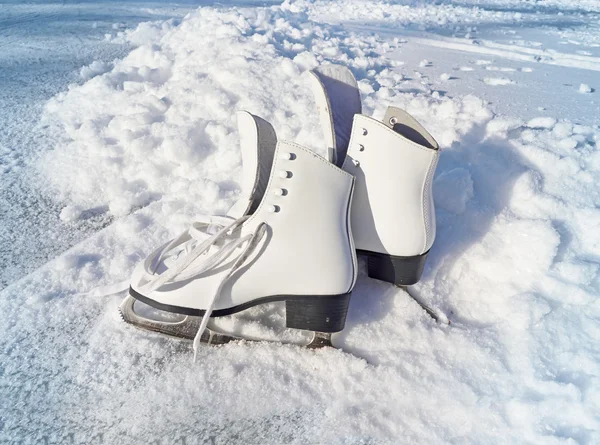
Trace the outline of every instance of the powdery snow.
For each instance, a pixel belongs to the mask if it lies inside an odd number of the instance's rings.
[[[599,123],[558,116],[526,118],[525,114],[501,115],[479,94],[444,94],[430,89],[428,69],[453,69],[453,54],[444,59],[424,51],[415,63],[426,57],[432,64],[417,78],[423,89],[414,88],[413,68],[392,57],[405,43],[398,33],[326,25],[338,10],[338,19],[376,18],[391,25],[440,26],[452,29],[458,22],[476,33],[473,22],[539,20],[533,8],[506,0],[499,11],[448,4],[405,6],[363,1],[355,4],[302,0],[268,8],[200,8],[177,25],[170,21],[147,23],[113,37],[139,46],[114,66],[89,66],[89,80],[53,98],[46,106],[44,124],[58,139],[53,150],[42,154],[34,167],[49,194],[64,205],[60,218],[73,225],[88,212],[106,211],[114,222],[0,293],[0,309],[5,316],[0,331],[1,443],[502,443],[600,443],[600,371],[598,294],[600,286],[600,180]],[[438,325],[401,289],[367,278],[362,263],[345,330],[333,340],[351,355],[337,350],[306,351],[290,345],[245,342],[201,350],[197,364],[191,364],[191,344],[136,330],[119,321],[116,309],[124,294],[106,296],[96,288],[129,279],[133,266],[160,243],[186,228],[198,212],[222,212],[236,200],[241,169],[233,111],[243,107],[271,121],[280,136],[325,152],[305,70],[330,60],[348,64],[358,78],[366,113],[381,117],[389,103],[407,109],[433,134],[443,148],[434,184],[438,235],[421,281],[413,290],[423,302],[448,315],[451,325]],[[252,309],[222,322],[230,328],[272,337],[281,331],[284,313],[281,304]],[[566,15],[575,2],[539,1],[540,8],[563,7]],[[594,3],[583,2],[580,9],[595,15]],[[478,69],[492,64],[473,59]]]

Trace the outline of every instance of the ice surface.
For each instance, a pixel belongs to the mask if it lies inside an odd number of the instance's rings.
[[[74,69],[80,83],[66,88],[44,105],[44,143],[52,142],[53,150],[34,154],[23,168],[56,205],[57,224],[76,224],[98,209],[110,216],[111,223],[0,292],[0,396],[0,443],[58,443],[341,443],[473,444],[492,443],[594,444],[600,442],[600,341],[598,296],[600,288],[600,127],[593,94],[579,94],[576,86],[596,76],[600,62],[591,44],[598,35],[599,9],[593,1],[548,0],[524,3],[511,0],[420,2],[332,2],[299,0],[268,7],[204,6],[178,22],[157,20],[131,29],[116,26],[109,39],[136,47],[123,58],[95,64],[90,60]],[[434,185],[438,234],[421,282],[412,289],[422,301],[448,315],[450,326],[437,325],[403,290],[367,278],[362,263],[345,330],[333,340],[352,355],[335,350],[307,351],[288,345],[245,343],[203,349],[197,364],[191,365],[190,344],[142,332],[121,323],[115,310],[123,296],[88,291],[127,279],[134,265],[158,244],[185,228],[198,212],[222,212],[239,196],[240,161],[234,111],[243,107],[271,121],[281,136],[325,152],[305,70],[329,61],[348,64],[358,78],[366,114],[382,117],[388,105],[400,106],[412,114],[437,138],[442,150]],[[269,335],[280,327],[284,316],[281,304],[249,311],[223,322],[232,329]],[[573,36],[591,55],[553,47],[568,23]],[[481,80],[499,74],[515,81],[508,85],[487,85]],[[442,81],[442,73],[452,73],[453,81]],[[53,229],[40,226],[39,237]],[[485,33],[490,26],[504,34]]]
[[[55,136],[39,122],[46,101],[67,88],[70,83],[79,83],[88,78],[110,69],[112,60],[126,55],[131,49],[130,43],[116,41],[118,31],[111,26],[117,20],[132,27],[149,20],[163,20],[174,17],[181,18],[195,6],[169,5],[165,7],[157,3],[131,4],[116,2],[56,2],[41,0],[23,2],[10,0],[1,2],[0,11],[0,253],[0,289],[35,269],[72,245],[107,224],[111,220],[102,208],[87,212],[73,225],[60,224],[59,213],[64,205],[48,194],[29,167],[39,155],[51,149],[55,142]],[[105,40],[104,34],[112,35],[114,40]]]

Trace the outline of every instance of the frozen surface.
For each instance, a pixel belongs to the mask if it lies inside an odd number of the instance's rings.
[[[33,233],[42,238],[62,230],[72,234],[92,216],[109,225],[89,227],[79,243],[0,292],[0,393],[0,443],[408,443],[596,444],[600,442],[600,306],[600,171],[598,91],[600,7],[596,1],[517,1],[335,2],[298,0],[268,7],[204,6],[177,21],[155,21],[111,30],[103,45],[133,49],[117,61],[112,57],[85,60],[72,70],[80,79],[46,102],[38,134],[44,146],[23,153],[18,177],[53,205],[54,223]],[[413,289],[422,301],[448,315],[450,326],[436,325],[404,291],[359,275],[345,329],[334,341],[353,356],[336,350],[307,351],[288,345],[242,343],[202,350],[198,364],[191,364],[190,344],[138,331],[119,322],[116,309],[124,294],[106,296],[94,289],[127,279],[134,265],[156,245],[184,229],[198,212],[223,212],[236,200],[241,174],[234,110],[247,109],[271,121],[280,136],[325,152],[305,70],[329,60],[349,65],[359,80],[366,113],[381,117],[389,103],[407,109],[435,136],[443,150],[434,184],[438,235],[421,282]],[[280,331],[284,308],[274,304],[225,321],[230,328],[270,336]],[[28,260],[27,252],[9,258],[21,263]]]
[[[153,2],[139,3],[60,2],[41,1],[31,2],[3,1],[0,7],[0,259],[0,289],[41,265],[61,251],[109,222],[98,212],[87,213],[88,217],[75,226],[67,227],[61,225],[58,216],[62,206],[45,191],[39,189],[36,174],[27,168],[38,155],[52,148],[54,137],[39,122],[44,104],[51,97],[66,89],[69,83],[80,83],[116,58],[125,56],[132,49],[130,44],[109,39],[121,30],[149,20],[179,19],[194,7],[190,5],[170,5],[166,7]]]

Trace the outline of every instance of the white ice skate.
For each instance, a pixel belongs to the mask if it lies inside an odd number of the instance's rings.
[[[403,110],[389,106],[382,122],[361,114],[361,102],[357,82],[348,68],[337,65],[325,65],[311,71],[316,101],[320,114],[326,141],[339,165],[356,178],[351,215],[351,224],[357,253],[368,256],[368,275],[373,278],[402,286],[414,284],[420,280],[427,255],[434,242],[436,230],[435,214],[432,193],[432,182],[439,155],[438,145],[431,135],[413,118]],[[434,311],[419,302],[433,316]]]
[[[224,343],[237,338],[206,330],[209,318],[229,315],[263,303],[286,301],[286,327],[316,332],[310,347],[330,345],[330,334],[343,330],[351,292],[356,278],[356,256],[349,227],[350,207],[354,181],[353,176],[310,150],[294,143],[279,141],[273,153],[276,137],[269,123],[244,112],[239,117],[244,167],[244,196],[225,217],[211,217],[195,222],[189,230],[154,251],[134,270],[129,296],[120,307],[124,319],[140,327],[183,337],[194,337],[195,352],[200,342]],[[202,319],[187,318],[184,322],[169,323],[144,318],[134,311],[134,300],[139,300],[155,308]]]

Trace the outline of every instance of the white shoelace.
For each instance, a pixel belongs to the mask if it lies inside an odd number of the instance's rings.
[[[194,358],[195,363],[202,335],[206,328],[215,305],[227,280],[244,264],[246,260],[255,250],[266,233],[266,227],[264,223],[259,224],[254,232],[238,238],[233,237],[234,233],[250,216],[245,216],[235,220],[227,217],[217,217],[213,216],[194,223],[191,228],[171,241],[166,243],[158,248],[148,256],[144,263],[144,268],[148,276],[153,277],[137,290],[147,296],[160,287],[167,283],[174,283],[187,280],[199,274],[213,269],[221,264],[235,250],[246,243],[245,247],[236,255],[228,272],[223,276],[211,298],[193,342]],[[174,263],[160,275],[155,275],[157,269],[161,262],[170,257],[175,257]],[[222,240],[224,241],[218,251],[209,256],[204,261],[195,261]]]

